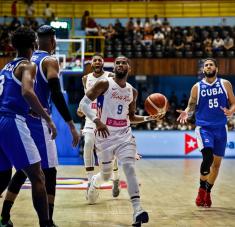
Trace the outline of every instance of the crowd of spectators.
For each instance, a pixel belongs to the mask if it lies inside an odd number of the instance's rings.
[[[103,27],[100,31],[106,38],[105,53],[106,57],[114,57],[118,55],[123,54],[131,58],[141,58],[145,57],[149,58],[176,57],[234,57],[234,45],[235,27],[225,26],[208,26],[202,27],[198,26],[192,27],[189,26],[185,27],[172,27],[166,17],[162,21],[156,14],[153,19],[147,18],[143,21],[139,18],[133,19],[131,17],[124,27],[117,18],[115,25],[111,24],[107,27]]]

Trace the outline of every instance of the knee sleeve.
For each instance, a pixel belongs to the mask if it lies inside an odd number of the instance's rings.
[[[52,195],[55,196],[56,186],[56,181],[57,171],[55,167],[52,168],[44,169],[43,170],[45,177],[45,182],[46,190],[48,195]]]
[[[127,180],[128,190],[129,195],[131,199],[135,198],[139,198],[139,186],[136,175],[134,162],[134,160],[132,164],[132,162],[123,163],[123,170],[125,174]]]
[[[203,158],[203,162],[202,160],[200,171],[201,175],[205,176],[209,174],[210,172],[210,168],[213,162],[213,149],[211,148],[205,148],[201,150]]]
[[[3,192],[7,187],[11,179],[12,171],[11,167],[9,170],[4,171],[0,171],[0,183],[1,181],[0,188],[0,196]]]
[[[112,163],[111,161],[108,163],[102,163],[101,168],[102,171],[101,172],[102,177],[104,181],[107,181],[111,179],[112,175]]]
[[[12,179],[9,184],[8,191],[9,191],[15,194],[18,194],[22,186],[25,182],[27,178],[26,174],[21,170],[18,170],[14,175],[12,178]]]
[[[84,159],[85,167],[94,167],[94,151],[95,137],[93,133],[86,133],[85,135],[84,152]]]

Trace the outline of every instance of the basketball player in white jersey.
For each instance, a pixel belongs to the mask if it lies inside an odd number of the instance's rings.
[[[136,143],[131,131],[130,122],[137,123],[152,120],[158,120],[158,116],[143,116],[135,115],[136,107],[137,92],[130,84],[126,82],[130,68],[128,59],[125,57],[119,57],[115,59],[114,69],[115,75],[98,81],[86,94],[79,104],[82,111],[90,120],[96,124],[96,143],[97,153],[101,170],[102,171],[92,177],[91,184],[88,193],[88,200],[90,204],[94,204],[98,198],[98,189],[103,182],[109,180],[112,174],[112,163],[115,156],[121,162],[126,179],[127,179],[128,191],[134,211],[133,218],[133,226],[141,226],[142,223],[147,223],[149,218],[148,213],[141,208],[139,190],[139,185],[136,177],[135,168]],[[90,104],[97,99],[97,115],[90,111]]]
[[[84,162],[87,175],[88,179],[88,185],[90,185],[90,183],[91,179],[94,174],[94,166],[95,162],[94,158],[95,132],[96,127],[95,123],[91,121],[87,116],[86,118],[85,125],[83,130],[84,140]],[[91,67],[93,72],[83,76],[82,80],[85,92],[94,86],[95,83],[100,80],[106,78],[111,77],[114,75],[112,73],[103,70],[104,62],[103,57],[98,53],[97,53],[93,55],[91,63]],[[116,160],[114,161],[113,172],[113,184],[112,193],[113,197],[118,197],[119,193],[120,193],[119,180],[118,165]],[[92,112],[96,114],[96,110],[97,104],[95,99],[91,104],[90,107]],[[77,112],[78,116],[82,116],[83,114],[78,108]]]

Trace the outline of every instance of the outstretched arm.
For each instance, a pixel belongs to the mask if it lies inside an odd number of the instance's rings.
[[[190,97],[189,99],[187,108],[183,111],[181,110],[177,110],[178,113],[180,113],[179,117],[176,119],[181,123],[186,123],[188,118],[192,115],[195,110],[197,103],[197,96],[198,88],[196,83],[192,88],[191,91]]]
[[[153,120],[157,120],[161,119],[164,115],[160,115],[146,116],[137,115],[135,114],[136,110],[136,103],[138,94],[137,90],[133,88],[133,101],[130,103],[129,108],[129,118],[131,122],[131,123],[136,124],[149,121]]]

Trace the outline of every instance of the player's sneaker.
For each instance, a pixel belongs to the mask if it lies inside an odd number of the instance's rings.
[[[96,176],[93,176],[91,180],[90,186],[88,190],[87,197],[89,205],[90,204],[95,204],[95,203],[97,200],[99,196],[99,192],[97,188],[94,186],[94,182],[95,178],[94,177]]]
[[[120,193],[120,181],[118,178],[117,180],[113,180],[112,192],[112,196],[114,197],[118,197]]]
[[[205,200],[206,190],[202,188],[199,188],[197,197],[195,202],[197,206],[204,206]]]
[[[133,222],[132,226],[138,227],[142,227],[141,226],[142,223],[146,223],[150,220],[149,219],[148,213],[141,208],[140,209],[135,211],[133,215]]]
[[[206,192],[204,199],[205,200],[204,207],[206,207],[210,208],[212,204],[211,195],[210,197],[210,192]]]
[[[11,220],[9,220],[6,224],[2,224],[2,218],[0,218],[0,227],[13,227],[13,224]]]

